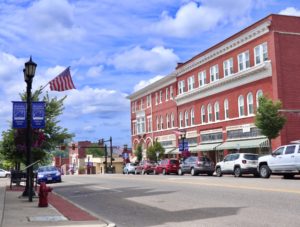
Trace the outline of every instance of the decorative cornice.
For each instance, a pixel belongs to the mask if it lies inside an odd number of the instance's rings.
[[[255,66],[243,71],[241,71],[230,76],[226,77],[214,82],[201,87],[199,87],[191,91],[178,95],[175,99],[178,106],[187,103],[207,97],[215,94],[235,88],[247,84],[272,76],[271,61],[267,61],[263,63]]]
[[[179,76],[189,71],[206,63],[239,47],[265,34],[269,32],[269,28],[268,28],[271,23],[271,21],[267,21],[242,35],[237,38],[232,40],[221,46],[211,51],[204,55],[200,56],[200,57],[195,59],[189,63],[177,69],[175,72],[176,75]]]

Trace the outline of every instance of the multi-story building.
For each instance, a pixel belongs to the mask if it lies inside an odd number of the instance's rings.
[[[183,131],[190,151],[196,153],[204,152],[216,161],[229,152],[233,151],[252,152],[260,153],[264,147],[269,146],[268,141],[261,133],[254,123],[255,112],[258,106],[258,98],[263,95],[274,100],[280,100],[283,105],[283,112],[288,120],[278,138],[272,141],[272,148],[300,138],[300,117],[297,113],[300,107],[300,17],[276,15],[272,14],[192,58],[186,62],[178,64],[177,68],[167,76],[130,95],[131,110],[132,146],[134,150],[140,144],[144,150],[156,140],[164,146],[167,154],[178,154],[179,135],[175,131]]]

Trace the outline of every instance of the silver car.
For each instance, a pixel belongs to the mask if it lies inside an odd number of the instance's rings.
[[[136,169],[137,164],[135,163],[128,163],[124,166],[123,170],[123,174],[127,174],[131,173],[134,174]]]
[[[0,169],[0,177],[10,177],[11,173],[10,171],[5,171],[7,170]]]

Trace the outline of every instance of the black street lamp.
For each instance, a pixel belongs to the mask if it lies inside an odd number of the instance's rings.
[[[25,63],[25,68],[23,69],[24,75],[24,79],[27,85],[26,92],[27,114],[27,118],[26,139],[26,155],[27,175],[25,191],[23,192],[23,196],[28,196],[29,198],[29,202],[32,202],[32,198],[34,194],[33,189],[33,176],[32,155],[31,149],[32,143],[32,132],[31,128],[32,106],[32,100],[31,93],[33,77],[34,77],[37,64],[33,62],[31,56],[29,61]]]

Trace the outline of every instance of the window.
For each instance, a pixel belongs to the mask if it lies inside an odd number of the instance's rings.
[[[175,114],[171,113],[171,126],[172,128],[175,127],[175,122],[174,115]]]
[[[218,65],[215,65],[211,67],[210,70],[210,82],[213,82],[219,79],[219,74]]]
[[[206,71],[203,71],[199,72],[198,76],[199,86],[200,87],[205,85],[206,83]]]
[[[246,69],[250,67],[249,52],[250,51],[245,51],[247,52],[244,52],[238,55],[238,61],[239,71],[245,70]]]
[[[183,79],[181,82],[180,80],[178,84],[179,90],[179,94],[180,94],[184,93],[185,89],[185,82]]]
[[[162,91],[160,91],[159,94],[159,103],[162,103]]]
[[[132,125],[132,134],[135,135],[136,133],[136,122],[133,122]]]
[[[215,122],[216,121],[220,120],[220,113],[219,102],[216,102],[214,105],[215,118]]]
[[[148,120],[147,124],[148,122],[148,132],[152,132],[152,117],[148,117],[147,122]]]
[[[137,118],[137,134],[141,134],[145,133],[145,117],[141,117]]]
[[[169,90],[170,89],[166,88],[166,93],[165,91],[166,96],[165,98],[167,102],[169,98]]]
[[[158,115],[156,118],[156,127],[158,131],[159,129],[159,125],[160,127]]]
[[[134,106],[134,102],[131,103],[132,113],[136,112],[135,111]]]
[[[263,96],[263,94],[262,90],[258,90],[256,94],[256,101],[257,109],[259,106],[259,97]]]
[[[173,99],[174,95],[173,97],[173,86],[170,86],[170,99]]]
[[[202,124],[205,123],[206,119],[205,118],[205,111],[206,113],[205,107],[206,106],[202,105],[201,110],[201,118]]]
[[[194,125],[195,123],[195,117],[194,110],[192,107],[191,112],[191,125]]]
[[[161,129],[162,131],[164,127],[163,116],[160,116]]]
[[[194,89],[194,87],[195,81],[194,76],[192,76],[188,78],[188,91],[190,91]]]
[[[143,99],[141,99],[140,102],[140,109],[141,111],[144,107]]]
[[[147,104],[147,107],[150,107],[151,105],[151,94],[147,96],[147,102],[146,100]]]
[[[282,155],[284,150],[284,147],[281,147],[279,148],[273,152],[275,155]]]
[[[263,43],[263,44],[256,46],[254,49],[255,65],[256,65],[268,60],[268,56],[267,43]]]
[[[167,113],[166,116],[167,128],[170,128],[170,122],[169,115]]]
[[[180,127],[183,127],[183,116],[181,111],[179,114],[179,119]]]
[[[229,106],[228,99],[225,99],[224,102],[224,113],[225,119],[228,119],[229,117]]]
[[[241,94],[238,99],[238,104],[239,114],[240,118],[242,116],[244,116],[244,98]]]
[[[185,111],[185,126],[188,126],[189,124],[189,115],[188,111]]]
[[[251,92],[249,93],[248,93],[247,97],[247,101],[248,115],[254,114],[253,103],[253,96]]]
[[[286,149],[285,154],[293,154],[295,150],[296,146],[294,145],[292,146],[287,146]]]
[[[213,118],[212,112],[212,108],[211,104],[208,104],[207,108],[208,112],[208,122],[212,122],[213,120],[213,119],[212,116]]]
[[[155,96],[155,104],[158,105],[158,93],[156,91]]]
[[[233,59],[231,58],[223,62],[224,76],[225,77],[233,74]]]

